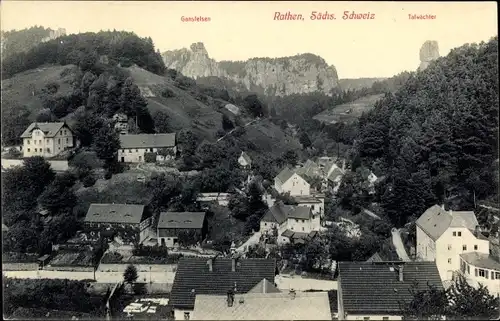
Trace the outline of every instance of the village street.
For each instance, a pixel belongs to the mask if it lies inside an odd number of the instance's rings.
[[[404,246],[403,242],[401,238],[400,230],[398,229],[393,228],[391,232],[392,232],[392,240],[395,247],[397,253],[400,259],[406,262],[410,262],[411,260],[408,255]]]

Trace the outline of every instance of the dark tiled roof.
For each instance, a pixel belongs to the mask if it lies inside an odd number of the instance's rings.
[[[369,258],[366,262],[382,262],[383,260],[380,254],[378,252],[376,253]]]
[[[44,123],[37,122],[30,124],[28,128],[22,133],[21,138],[30,138],[31,136],[31,132],[35,129],[39,129],[44,132],[46,138],[47,137],[54,137],[65,124],[64,122],[56,122]],[[66,125],[69,130],[71,131],[71,129]]]
[[[176,133],[169,133],[167,134],[148,134],[126,135],[120,135],[120,145],[122,149],[131,148],[166,148],[175,146],[175,141]]]
[[[344,311],[348,314],[373,313],[373,314],[394,312],[399,314],[400,308],[400,302],[408,302],[413,298],[409,290],[415,281],[418,283],[418,290],[428,289],[427,282],[442,289],[443,287],[435,262],[401,262],[396,264],[385,262],[376,263],[364,262],[339,262],[339,288],[342,292],[343,303]],[[398,264],[404,265],[403,272],[403,281],[399,282],[398,269]]]
[[[275,177],[281,181],[281,183],[284,183],[293,176],[295,172],[287,167],[286,167]]]
[[[280,202],[278,202],[270,208],[266,213],[261,220],[265,222],[275,222],[281,224],[289,218],[296,219],[302,219],[307,220],[311,218],[312,214],[311,208],[305,206],[285,205]]]
[[[172,229],[202,229],[205,216],[205,212],[161,212],[157,227],[159,228]]]
[[[85,222],[96,223],[113,223],[136,224],[140,223],[144,213],[145,205],[127,204],[91,204],[85,218]]]
[[[246,293],[256,286],[263,278],[268,280],[273,284],[275,280],[275,275],[276,263],[275,259],[239,259],[236,269],[236,272],[232,272],[232,260],[224,258],[214,258],[212,265],[214,269],[210,272],[207,258],[191,257],[185,257],[180,259],[170,295],[170,304],[175,307],[186,308],[188,309],[193,308],[196,294],[219,295],[226,295],[228,291],[236,286],[238,293]]]

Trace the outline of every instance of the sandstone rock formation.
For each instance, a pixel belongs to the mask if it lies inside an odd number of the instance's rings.
[[[440,57],[439,52],[439,48],[438,43],[437,41],[433,41],[427,40],[422,46],[420,50],[420,62],[419,70],[425,70],[431,61],[438,59]]]
[[[260,91],[264,94],[282,96],[297,93],[308,93],[318,91],[331,94],[332,89],[338,87],[338,76],[334,66],[328,66],[323,58],[309,53],[289,57],[275,58],[253,58],[246,61],[222,61],[218,62],[210,58],[203,43],[199,42],[191,45],[189,50],[185,48],[166,52],[162,56],[167,68],[174,69],[186,76],[194,79],[213,76],[228,79],[244,86],[249,91]]]
[[[50,35],[42,40],[42,42],[47,42],[51,40],[55,39],[59,37],[67,35],[66,34],[66,29],[64,28],[59,28],[56,30],[50,30]]]

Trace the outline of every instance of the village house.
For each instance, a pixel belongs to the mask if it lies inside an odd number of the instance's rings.
[[[155,153],[156,161],[163,161],[171,159],[174,159],[177,152],[176,147],[176,137],[175,133],[170,133],[166,134],[148,134],[126,135],[120,135],[120,145],[121,147],[118,152],[118,162],[137,163],[144,163],[146,160],[145,155],[148,153]]]
[[[497,296],[500,295],[500,257],[489,254],[474,252],[460,253],[460,272],[471,286],[478,288],[480,284],[481,284],[488,288],[490,294]]]
[[[161,246],[172,247],[179,245],[179,238],[182,233],[191,240],[192,244],[202,241],[207,231],[206,212],[161,212],[157,227],[157,236],[158,242]]]
[[[240,294],[230,291],[225,295],[196,295],[192,320],[332,320],[331,316],[329,300],[327,292],[297,292],[293,290],[283,293],[279,292],[265,293],[252,293],[252,291]]]
[[[228,291],[233,291],[236,295],[250,291],[264,279],[268,280],[273,285],[275,281],[276,267],[276,259],[256,259],[226,258],[214,257],[209,259],[198,257],[184,257],[179,260],[177,270],[170,295],[170,305],[173,307],[175,320],[187,320],[191,319],[195,305],[196,296],[201,295],[227,295]]]
[[[460,270],[460,255],[464,253],[475,252],[489,255],[489,240],[480,232],[478,221],[473,211],[447,211],[442,207],[435,205],[425,211],[416,222],[416,253],[417,257],[425,261],[435,261],[439,271],[442,280],[447,281],[452,280],[454,272]]]
[[[128,121],[128,116],[122,113],[117,113],[113,115],[112,119],[114,123],[114,127],[119,133],[123,135],[128,134],[128,128],[129,130]]]
[[[402,320],[401,303],[408,303],[414,298],[410,291],[416,281],[418,290],[426,290],[429,284],[442,290],[443,286],[435,262],[339,262],[338,267],[338,320]]]
[[[278,233],[278,244],[288,243],[294,239],[299,239],[306,240],[311,232],[317,232],[321,230],[320,215],[318,214],[314,215],[311,208],[306,206],[286,205],[281,202],[276,202],[266,213],[261,220],[260,225],[260,232],[269,234]]]
[[[26,157],[38,156],[47,157],[54,157],[66,149],[75,147],[76,144],[73,132],[65,122],[40,123],[36,122],[29,125],[27,129],[22,133],[21,137],[23,140],[23,156]]]
[[[288,193],[292,196],[306,195],[310,195],[311,190],[310,183],[306,179],[306,178],[298,174],[293,170],[287,167],[286,167],[275,177],[274,182],[275,182],[274,186],[277,192],[281,194]]]
[[[248,154],[247,153],[243,151],[238,159],[238,163],[245,169],[250,169],[251,167],[252,161]]]
[[[311,208],[313,216],[314,215],[318,215],[321,217],[325,216],[324,215],[324,202],[325,196],[326,195],[317,193],[317,194],[310,195],[306,196],[296,196],[292,198],[297,202],[298,207],[299,206],[304,206],[310,208]]]
[[[147,212],[144,205],[130,204],[91,204],[84,220],[85,227],[90,231],[90,234],[99,234],[102,230],[120,231],[125,232],[125,229],[130,229],[134,232],[134,236],[138,238],[139,242],[143,242],[148,237],[147,229],[151,223],[151,217]]]

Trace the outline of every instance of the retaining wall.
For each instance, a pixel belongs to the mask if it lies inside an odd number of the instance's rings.
[[[2,263],[2,269],[5,271],[27,271],[38,270],[39,264],[37,263]]]
[[[175,272],[178,264],[135,264],[131,263],[136,267],[138,272],[149,272],[151,266],[151,272]],[[98,271],[103,272],[124,272],[127,267],[130,263],[111,264],[107,264],[101,263],[99,266]]]
[[[69,165],[67,160],[47,160],[50,164],[52,169],[56,171],[66,171],[69,169]],[[22,166],[23,164],[23,159],[6,159],[2,158],[1,161],[1,166],[5,169],[7,169],[16,166]]]

